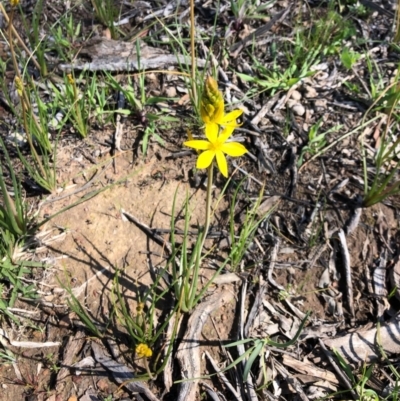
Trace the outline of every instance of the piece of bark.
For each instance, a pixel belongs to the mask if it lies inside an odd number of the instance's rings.
[[[170,65],[191,64],[191,58],[180,54],[170,54],[160,49],[151,47],[146,45],[141,41],[138,46],[133,42],[126,42],[103,38],[94,38],[84,44],[78,54],[81,57],[70,63],[62,63],[58,65],[59,70],[68,72],[73,70],[104,71],[135,71],[144,69],[163,68]],[[198,67],[204,67],[206,61],[198,59],[196,61]]]
[[[318,381],[321,379],[326,380],[330,382],[335,384],[339,384],[339,382],[335,375],[331,372],[325,369],[321,369],[310,362],[303,362],[298,360],[287,354],[283,354],[282,357],[283,358],[282,362],[287,366],[296,371],[305,375],[314,377],[316,379],[313,381]]]
[[[381,357],[381,353],[377,344],[381,344],[382,348],[386,354],[400,354],[400,321],[395,320],[386,325],[380,327],[378,336],[378,331],[376,327],[372,329],[361,329],[343,336],[331,339],[325,339],[324,342],[326,346],[336,349],[342,356],[352,363],[360,364],[365,362],[370,363],[376,361]],[[380,341],[378,342],[380,336]]]
[[[65,380],[70,374],[70,368],[76,360],[78,354],[82,348],[85,341],[86,336],[83,330],[79,329],[74,336],[69,337],[67,344],[66,344],[62,362],[62,368],[58,371],[56,382],[57,382],[56,389],[59,393],[64,385]]]

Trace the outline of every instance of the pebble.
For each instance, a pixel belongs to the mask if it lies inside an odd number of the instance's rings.
[[[329,76],[329,74],[325,72],[323,72],[315,76],[315,79],[319,81],[323,81],[327,79]]]
[[[288,107],[292,110],[295,115],[299,116],[303,116],[305,114],[305,110],[306,111],[304,106],[291,99],[287,103]]]
[[[9,142],[14,143],[18,148],[22,148],[26,146],[28,143],[25,133],[13,132],[12,132],[6,137],[6,141]]]
[[[296,90],[294,90],[291,95],[291,99],[299,101],[297,100],[301,100],[302,96],[300,92]]]
[[[314,104],[316,108],[321,108],[325,109],[327,105],[327,100],[325,99],[318,99],[316,100],[315,100]]]
[[[293,113],[299,116],[303,116],[305,114],[305,110],[306,111],[304,106],[300,104],[297,104],[292,107],[292,109]]]
[[[165,95],[169,98],[171,98],[176,97],[177,93],[176,88],[174,86],[170,86],[165,89]]]
[[[85,184],[86,180],[80,175],[76,177],[72,180],[74,184],[78,185]]]
[[[318,95],[317,90],[310,86],[305,86],[305,98],[316,98]]]

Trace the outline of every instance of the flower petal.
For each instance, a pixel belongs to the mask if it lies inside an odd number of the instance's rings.
[[[205,150],[209,149],[210,143],[210,142],[203,140],[190,140],[185,142],[184,141],[183,145],[197,150]]]
[[[247,153],[247,150],[244,145],[241,144],[237,142],[227,142],[229,143],[224,143],[221,147],[221,151],[232,157],[239,157]]]
[[[218,167],[222,175],[226,178],[228,177],[228,168],[226,158],[222,151],[219,150],[215,152],[216,156],[217,162]]]
[[[231,125],[229,125],[225,127],[225,128],[221,133],[218,139],[219,139],[219,143],[223,144],[223,143],[227,141],[232,134],[235,128],[235,126]]]
[[[205,126],[205,134],[210,143],[215,143],[217,139],[218,135],[219,129],[218,125],[215,123],[207,123]]]
[[[222,126],[225,122],[226,123],[234,121],[236,122],[236,119],[242,115],[243,114],[243,110],[239,109],[236,109],[226,114],[223,118],[221,122]]]
[[[209,167],[213,160],[215,156],[215,151],[207,150],[205,151],[198,156],[196,167],[199,169],[204,169]]]

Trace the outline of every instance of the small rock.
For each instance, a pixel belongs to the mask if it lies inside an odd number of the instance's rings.
[[[171,98],[176,97],[177,93],[176,88],[174,86],[170,86],[165,89],[165,95],[169,98]]]
[[[305,98],[316,98],[318,94],[316,90],[313,87],[309,86],[305,86]]]
[[[329,74],[325,72],[323,72],[315,76],[315,79],[319,81],[323,81],[327,79],[329,76]]]
[[[327,105],[327,100],[325,99],[318,99],[316,100],[315,100],[314,104],[316,108],[321,108],[325,109]]]
[[[306,111],[306,109],[303,105],[299,103],[295,103],[290,107],[295,115],[298,116],[303,116]]]
[[[64,114],[61,112],[57,112],[50,122],[49,123],[49,128],[52,129],[56,129],[61,127],[62,126],[61,124],[64,117]]]
[[[109,389],[109,385],[107,380],[103,378],[97,382],[97,387],[103,392],[108,393]]]
[[[100,149],[96,149],[92,154],[92,156],[97,158],[98,157],[102,154],[101,153]]]
[[[158,80],[156,74],[152,73],[148,73],[150,74],[146,74],[145,78],[147,83],[158,83]]]
[[[302,96],[300,92],[296,90],[294,90],[291,95],[291,99],[298,101],[302,98]]]
[[[312,71],[321,71],[328,70],[329,68],[329,67],[328,63],[325,62],[317,65],[312,66],[310,69]]]
[[[72,180],[74,184],[79,185],[84,184],[86,181],[82,175],[80,175],[76,177]]]
[[[14,143],[18,148],[22,148],[26,146],[28,143],[25,133],[13,132],[12,132],[6,137],[6,141],[9,142]]]

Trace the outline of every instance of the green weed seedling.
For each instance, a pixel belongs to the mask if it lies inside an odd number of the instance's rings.
[[[372,161],[375,167],[372,179],[369,178],[368,169],[368,160],[364,145],[363,138],[361,143],[362,149],[362,153],[364,180],[364,187],[363,206],[368,207],[380,202],[393,195],[400,193],[400,181],[398,177],[398,170],[400,166],[400,162],[397,149],[400,144],[400,137],[393,142],[390,138],[390,133],[392,128],[391,118],[400,100],[400,96],[396,96],[393,101],[385,127],[380,139],[379,147]],[[393,127],[397,127],[399,123],[396,118]],[[397,85],[396,81],[393,85]],[[374,108],[374,103],[371,107]],[[379,101],[378,98],[375,103]]]
[[[73,54],[72,46],[77,40],[80,36],[81,30],[81,22],[75,22],[72,15],[63,15],[50,28],[50,32],[53,40],[48,46],[56,51],[60,59],[64,61],[70,61]]]
[[[278,348],[285,349],[295,344],[299,337],[311,313],[309,310],[306,314],[300,325],[298,330],[292,340],[282,343],[276,342],[268,338],[262,339],[254,339],[250,338],[241,340],[225,345],[226,348],[252,343],[252,345],[238,358],[225,368],[223,371],[227,371],[237,365],[243,361],[244,363],[243,382],[246,382],[249,374],[254,363],[259,356],[263,364],[265,359],[262,356],[268,346],[272,346]]]
[[[168,124],[172,122],[178,122],[178,119],[169,115],[167,111],[161,110],[160,114],[157,114],[147,111],[151,106],[154,106],[161,102],[170,100],[162,97],[147,97],[146,93],[145,76],[143,72],[138,74],[136,89],[130,77],[127,84],[123,85],[116,80],[111,74],[107,74],[107,81],[113,90],[121,92],[125,98],[132,110],[118,110],[118,112],[127,115],[132,114],[132,115],[143,129],[142,150],[143,155],[146,156],[150,138],[156,139],[160,144],[164,143],[158,132],[165,127],[163,124]],[[138,54],[140,54],[139,43],[137,47]],[[139,56],[137,60],[141,60]]]
[[[2,167],[0,166],[0,191],[3,201],[3,205],[0,204],[0,228],[9,232],[16,238],[24,237],[28,233],[29,221],[25,203],[23,197],[20,183],[15,174],[7,151],[1,138],[0,139],[0,146],[5,155],[6,163],[11,179],[13,196],[12,198],[7,188]]]
[[[259,207],[263,198],[263,188],[260,192],[258,197],[252,206],[246,211],[243,223],[240,225],[240,229],[237,234],[235,230],[235,209],[237,197],[241,189],[242,183],[240,183],[235,190],[231,203],[230,210],[230,230],[231,250],[229,256],[232,271],[236,271],[244,257],[255,236],[258,227],[273,211],[276,207],[273,207],[267,211],[264,215],[260,216],[258,214]]]
[[[398,367],[399,366],[395,367],[387,355],[382,344],[381,331],[380,323],[378,320],[377,329],[377,340],[376,342],[382,358],[392,373],[393,381],[392,380],[393,386],[391,392],[384,400],[399,401],[400,399],[400,374],[398,371]]]
[[[157,18],[157,22],[162,26],[169,38],[169,42],[173,52],[180,61],[179,55],[183,55],[187,59],[191,59],[191,67],[186,63],[179,62],[179,70],[182,71],[181,76],[184,77],[186,86],[189,94],[191,103],[195,117],[197,127],[202,126],[203,122],[200,114],[201,104],[200,104],[203,92],[203,85],[206,75],[212,52],[207,52],[204,69],[198,69],[196,53],[196,38],[202,44],[202,37],[197,37],[199,33],[195,31],[196,22],[195,24],[193,7],[191,5],[190,22],[190,39],[182,35],[184,31],[180,28],[182,23],[177,14],[174,26],[166,26],[163,21]],[[218,13],[216,12],[213,24],[215,30],[218,19]],[[213,47],[214,37],[211,37],[210,47]],[[189,40],[190,40],[190,52],[188,50]]]
[[[177,240],[175,233],[176,232],[175,221],[176,200],[177,192],[174,197],[171,216],[171,233],[170,238],[172,253],[167,265],[167,269],[171,270],[174,292],[176,300],[180,303],[180,307],[183,312],[188,312],[192,310],[199,300],[198,295],[198,281],[203,257],[202,253],[204,232],[200,232],[195,241],[194,245],[190,247],[189,225],[190,221],[189,200],[187,196],[184,206],[184,227],[181,245]]]
[[[378,394],[374,390],[366,388],[366,385],[371,376],[373,372],[374,365],[372,364],[368,367],[365,365],[363,365],[361,377],[359,380],[353,373],[351,367],[335,348],[333,352],[337,359],[340,367],[348,378],[353,386],[352,390],[356,392],[359,401],[380,401]],[[330,394],[332,396],[345,393],[350,390],[338,393]]]
[[[262,3],[256,0],[242,0],[236,1],[230,0],[231,10],[233,14],[237,21],[244,22],[251,19],[262,19],[266,17],[265,12],[275,4],[277,0],[272,0]]]
[[[233,33],[238,31],[242,28],[244,23],[248,22],[249,20],[260,19],[266,18],[267,14],[267,10],[273,6],[276,2],[276,0],[272,0],[262,3],[256,0],[240,0],[238,1],[230,0],[230,7],[234,18],[230,24],[228,29],[225,35],[226,38]]]
[[[28,77],[26,82],[20,73],[16,57],[15,49],[12,43],[13,39],[12,29],[10,27],[9,32],[11,57],[13,62],[14,71],[16,75],[14,82],[19,101],[19,106],[14,106],[12,101],[8,102],[10,107],[17,119],[24,129],[30,152],[30,156],[29,160],[23,155],[21,151],[17,148],[20,159],[29,174],[36,183],[48,192],[53,192],[56,187],[55,162],[55,151],[53,151],[48,135],[48,120],[47,107],[40,98],[33,79]],[[32,100],[37,103],[38,113],[36,116]],[[4,81],[1,86],[5,87]]]
[[[162,268],[154,282],[144,294],[137,292],[137,306],[135,315],[131,313],[120,290],[119,277],[119,272],[117,271],[114,278],[113,295],[114,293],[113,302],[115,319],[117,324],[121,324],[126,330],[130,337],[132,344],[136,351],[136,355],[143,360],[147,373],[144,379],[153,378],[163,371],[171,354],[174,341],[176,336],[180,312],[180,304],[171,302],[172,308],[163,319],[162,324],[156,326],[155,314],[157,308],[160,308],[161,303],[165,303],[165,299],[171,291],[171,286],[161,290],[159,283],[167,272]],[[165,333],[167,327],[172,319],[175,319],[174,328],[165,354],[162,347],[159,353],[154,352],[160,345],[160,340]],[[147,360],[152,357],[153,364],[150,366]]]
[[[82,92],[79,90],[76,79],[72,74],[64,74],[65,98],[66,106],[68,106],[68,115],[67,113],[69,119],[82,137],[85,138],[88,133],[90,110],[90,106],[86,95],[84,91]],[[81,80],[84,73],[83,72],[79,80]]]
[[[344,20],[340,14],[333,10],[331,5],[331,9],[326,12],[326,15],[313,19],[316,21],[309,30],[304,29],[302,21],[299,22],[299,29],[297,30],[294,43],[286,43],[283,48],[278,47],[279,45],[273,43],[270,48],[273,58],[272,65],[267,65],[253,56],[253,66],[258,76],[252,76],[241,73],[237,75],[245,81],[255,83],[264,90],[269,91],[272,95],[281,90],[287,90],[304,78],[315,74],[313,67],[320,63],[326,57],[339,52],[342,48],[343,41],[355,33],[355,29],[350,21]],[[284,51],[287,62],[286,66],[277,56]]]
[[[0,366],[9,365],[13,364],[17,362],[17,358],[13,353],[13,352],[5,347],[4,344],[2,344],[4,349],[4,351],[0,351]]]
[[[336,132],[341,126],[335,126],[326,131],[322,133],[319,133],[319,130],[322,124],[323,120],[321,118],[317,123],[310,127],[308,135],[308,141],[306,145],[301,149],[301,151],[298,162],[298,166],[302,166],[304,157],[307,154],[313,155],[320,154],[326,146],[327,142],[326,138],[329,133]]]
[[[311,49],[304,58],[304,51],[301,34],[297,33],[295,45],[293,49],[286,49],[286,55],[289,65],[282,69],[282,63],[277,58],[278,53],[274,52],[274,59],[272,65],[267,66],[252,55],[254,69],[260,78],[241,73],[237,75],[246,82],[254,83],[261,87],[263,91],[269,91],[272,96],[279,90],[287,90],[304,78],[309,77],[315,74],[312,67],[320,62],[320,58],[321,46],[315,49]],[[252,89],[250,93],[255,92]]]
[[[166,295],[170,292],[170,288],[159,291],[159,283],[164,273],[163,271],[158,275],[155,281],[144,294],[137,293],[138,299],[135,316],[131,314],[125,301],[120,289],[119,278],[119,272],[117,271],[114,277],[114,299],[113,303],[115,311],[115,317],[126,329],[130,336],[134,344],[144,343],[151,347],[153,347],[168,324],[170,319],[176,311],[176,309],[165,319],[160,327],[156,328],[155,323],[156,306],[165,300]]]
[[[103,125],[109,122],[113,118],[114,111],[107,110],[107,106],[110,102],[109,87],[106,82],[101,82],[95,73],[91,78],[90,82],[86,90],[86,95],[88,99],[88,103],[90,104],[90,109],[93,110],[94,117],[99,125]]]
[[[69,295],[67,302],[69,307],[79,318],[85,326],[91,333],[93,335],[98,338],[104,338],[104,332],[93,320],[93,319],[86,310],[86,309],[75,296],[72,291],[71,287],[65,287],[60,283],[66,290]]]
[[[117,30],[114,24],[119,14],[119,10],[115,6],[115,2],[112,0],[91,0],[91,2],[95,11],[96,18],[105,26],[110,30],[111,36],[113,39],[117,39]]]
[[[32,49],[36,61],[40,67],[40,72],[43,77],[48,74],[47,61],[45,56],[48,51],[47,42],[46,37],[43,37],[43,30],[40,24],[40,21],[43,15],[43,0],[38,0],[36,3],[31,15],[27,18],[25,13],[21,12],[20,14],[22,18],[23,25],[29,41],[30,49]]]
[[[342,51],[340,55],[341,60],[342,64],[346,69],[350,70],[354,65],[360,59],[361,55],[360,53],[351,50],[346,47]]]
[[[306,153],[313,155],[322,150],[326,145],[326,133],[318,133],[318,132],[323,121],[321,118],[317,123],[312,126],[311,127],[308,134],[308,142],[301,150],[300,156],[298,162],[298,166],[301,166],[303,163],[303,159]]]
[[[304,48],[310,50],[319,48],[321,52],[321,55],[327,56],[339,53],[343,46],[343,41],[356,34],[356,30],[351,20],[343,18],[343,16],[333,9],[333,5],[331,5],[326,14],[319,18],[315,18],[315,22],[310,30],[304,33],[302,40],[305,46]]]
[[[95,118],[99,124],[103,124],[108,121],[107,115],[111,115],[113,112],[107,111],[106,108],[109,98],[107,84],[100,81],[96,73],[89,77],[88,72],[82,72],[79,77],[75,77],[71,74],[64,74],[64,86],[60,88],[51,83],[49,85],[52,91],[53,99],[51,103],[52,110],[57,110],[61,109],[67,111],[62,120],[58,122],[56,128],[60,131],[67,121],[71,122],[73,127],[78,131],[80,135],[84,138],[88,135],[88,131],[91,119]]]

